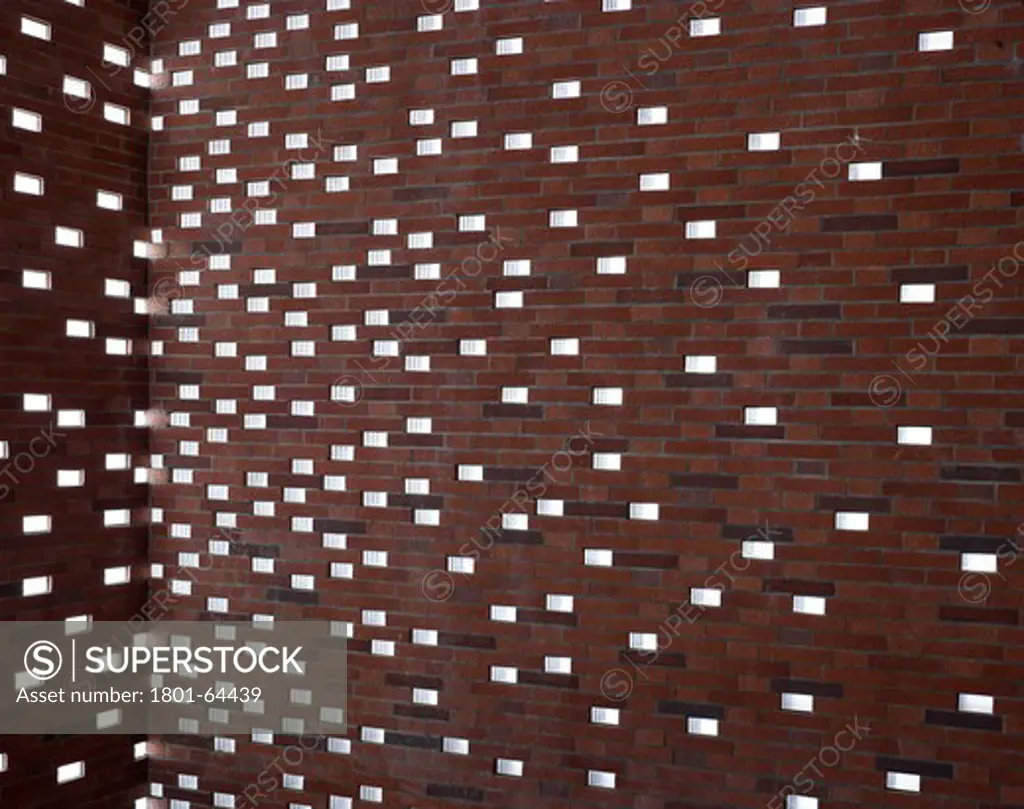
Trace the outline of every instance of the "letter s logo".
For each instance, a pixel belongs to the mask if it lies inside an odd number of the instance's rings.
[[[45,681],[51,679],[59,672],[62,665],[62,655],[58,647],[50,641],[38,641],[31,644],[25,652],[23,660],[26,672],[33,676],[36,680]]]

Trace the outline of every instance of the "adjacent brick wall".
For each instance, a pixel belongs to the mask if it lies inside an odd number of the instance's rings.
[[[129,617],[142,603],[146,593],[147,490],[132,471],[148,467],[148,432],[135,425],[135,413],[147,408],[148,375],[143,357],[122,354],[129,339],[135,352],[145,348],[146,316],[136,315],[134,298],[146,297],[146,260],[133,258],[133,240],[145,238],[148,91],[134,83],[133,71],[104,62],[104,45],[116,46],[147,69],[146,49],[126,38],[135,29],[146,3],[90,0],[83,6],[55,0],[3,0],[0,9],[0,381],[0,620],[59,620],[80,614],[107,621]],[[0,805],[9,808],[130,806],[146,777],[145,763],[135,761],[136,737],[1,737]],[[57,785],[56,768],[78,761],[86,763],[83,778]],[[105,585],[105,571],[128,567],[131,583]],[[105,117],[108,103],[131,111],[126,126]],[[88,82],[89,91],[65,96],[65,77]],[[43,518],[41,534],[26,532],[25,517]],[[49,26],[49,39],[22,32],[24,18],[29,32]],[[61,239],[82,247],[58,245],[56,228],[66,228]]]

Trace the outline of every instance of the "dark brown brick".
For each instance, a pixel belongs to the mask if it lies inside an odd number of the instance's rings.
[[[883,177],[888,178],[945,174],[955,174],[959,172],[960,164],[958,158],[946,158],[942,159],[885,161],[883,168]]]
[[[639,553],[632,552],[616,552],[615,557],[615,567],[663,569],[676,569],[678,565],[678,556],[671,554]]]
[[[835,320],[841,318],[841,308],[839,304],[796,304],[794,305],[773,305],[768,307],[768,314],[769,318],[807,320],[816,319]]]
[[[790,355],[850,355],[854,353],[852,341],[846,340],[782,340],[779,345],[782,353]]]
[[[824,217],[821,221],[821,232],[891,231],[898,229],[898,216],[886,214],[870,215],[865,215]]]
[[[916,760],[877,755],[875,765],[876,771],[893,771],[913,773],[930,778],[943,778],[950,779],[954,777],[954,769],[952,765],[943,762]]]
[[[523,419],[544,419],[544,407],[537,405],[507,404],[484,404],[483,413],[484,418]]]
[[[739,477],[731,475],[695,474],[672,474],[669,478],[669,486],[688,487],[703,489],[716,489],[735,490],[739,488]]]
[[[970,276],[969,268],[965,265],[951,265],[949,266],[918,266],[894,267],[889,272],[889,278],[892,283],[903,284],[938,283],[943,282],[966,282]]]
[[[991,482],[1021,482],[1021,467],[989,466],[944,466],[941,470],[941,479],[952,480],[980,481]]]
[[[833,597],[836,591],[835,584],[831,582],[805,581],[790,579],[766,579],[763,584],[764,592],[775,593],[773,592],[816,597]]]
[[[982,318],[978,317],[970,320],[964,324],[960,331],[964,334],[985,335],[1019,335],[1024,334],[1024,318]]]
[[[991,715],[929,709],[925,713],[925,720],[926,724],[948,727],[997,732],[1003,732],[1003,722],[1002,717]]]
[[[881,514],[887,514],[891,513],[892,504],[890,499],[879,497],[863,497],[843,495],[820,495],[815,498],[816,509],[827,512],[844,511],[864,511]]]
[[[1020,619],[1019,612],[1014,609],[1001,609],[982,607],[966,607],[943,605],[939,608],[939,621],[970,623],[979,623],[1014,626],[1020,625]]]

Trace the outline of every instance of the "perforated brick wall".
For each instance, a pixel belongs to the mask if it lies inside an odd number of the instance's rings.
[[[176,807],[208,804],[322,809],[444,806],[830,809],[871,806],[966,809],[1024,804],[1020,642],[1021,404],[1022,295],[1021,4],[855,3],[797,8],[772,3],[558,2],[334,2],[195,3],[158,39],[165,86],[155,91],[151,212],[170,253],[156,277],[173,291],[172,319],[159,326],[154,400],[174,415],[155,443],[173,481],[156,494],[165,511],[155,561],[179,565],[187,553],[228,553],[188,587],[187,615],[328,619],[346,622],[351,640],[350,733],[307,752],[270,733],[219,754],[183,740],[152,778]]]
[[[633,0],[295,0],[266,3],[171,1],[155,34],[149,174],[152,336],[152,405],[168,415],[152,436],[153,501],[151,618],[331,619],[350,635],[349,734],[324,738],[258,732],[252,738],[164,739],[148,773],[154,806],[300,809],[485,806],[659,809],[996,809],[1024,806],[1021,676],[1022,382],[1023,8],[1018,2],[837,3],[802,7],[722,0],[691,4]]]
[[[146,296],[147,261],[135,256],[134,241],[146,239],[147,89],[148,49],[128,39],[145,10],[145,2],[6,0],[0,4],[0,454],[0,620],[53,620],[89,616],[96,620],[127,618],[141,606],[146,594],[148,434],[138,416],[148,408],[148,372],[140,353],[148,326],[144,309],[136,309]],[[0,807],[128,807],[144,787],[146,769],[136,737],[0,737]]]

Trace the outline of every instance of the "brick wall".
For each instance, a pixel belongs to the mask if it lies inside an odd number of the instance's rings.
[[[135,314],[135,299],[146,297],[146,260],[133,258],[133,240],[145,238],[148,90],[135,84],[135,73],[104,58],[148,62],[137,25],[146,3],[88,0],[87,5],[53,0],[3,0],[0,11],[0,433],[0,621],[57,620],[88,614],[98,621],[126,618],[142,603],[146,592],[147,488],[135,475],[148,467],[148,431],[136,426],[135,413],[147,408],[148,373],[137,353],[144,343],[147,317]],[[0,737],[0,804],[4,807],[128,807],[146,777],[145,763],[135,759],[136,737]],[[57,768],[84,762],[82,776],[59,784]]]
[[[155,402],[190,419],[154,439],[166,466],[192,475],[157,491],[165,521],[155,535],[155,561],[175,565],[181,551],[225,551],[177,606],[179,615],[343,620],[351,626],[350,736],[313,750],[239,740],[233,756],[183,739],[152,774],[167,796],[206,806],[215,792],[238,795],[237,807],[435,806],[729,808],[886,807],[974,809],[1023,805],[1020,594],[1021,450],[1022,79],[1021,4],[829,3],[826,16],[767,3],[664,3],[541,2],[361,3],[285,2],[232,8],[196,0],[157,40],[170,86],[155,91],[150,210],[169,247],[156,276],[173,291],[172,321],[157,325]],[[178,773],[198,775],[198,791],[177,788]]]
[[[339,809],[348,805],[776,809],[859,807],[1002,809],[1023,805],[1020,596],[1022,291],[1021,4],[1014,2],[831,3],[826,10],[724,0],[695,4],[615,0],[552,2],[295,0],[264,5],[192,0],[156,32],[149,210],[167,255],[153,264],[152,297],[167,312],[152,319],[153,404],[169,412],[168,426],[152,434],[153,465],[166,469],[150,549],[156,591],[173,590],[173,617],[329,619],[350,624],[350,733],[305,750],[302,739],[167,739],[148,776],[170,809],[215,806]]]

